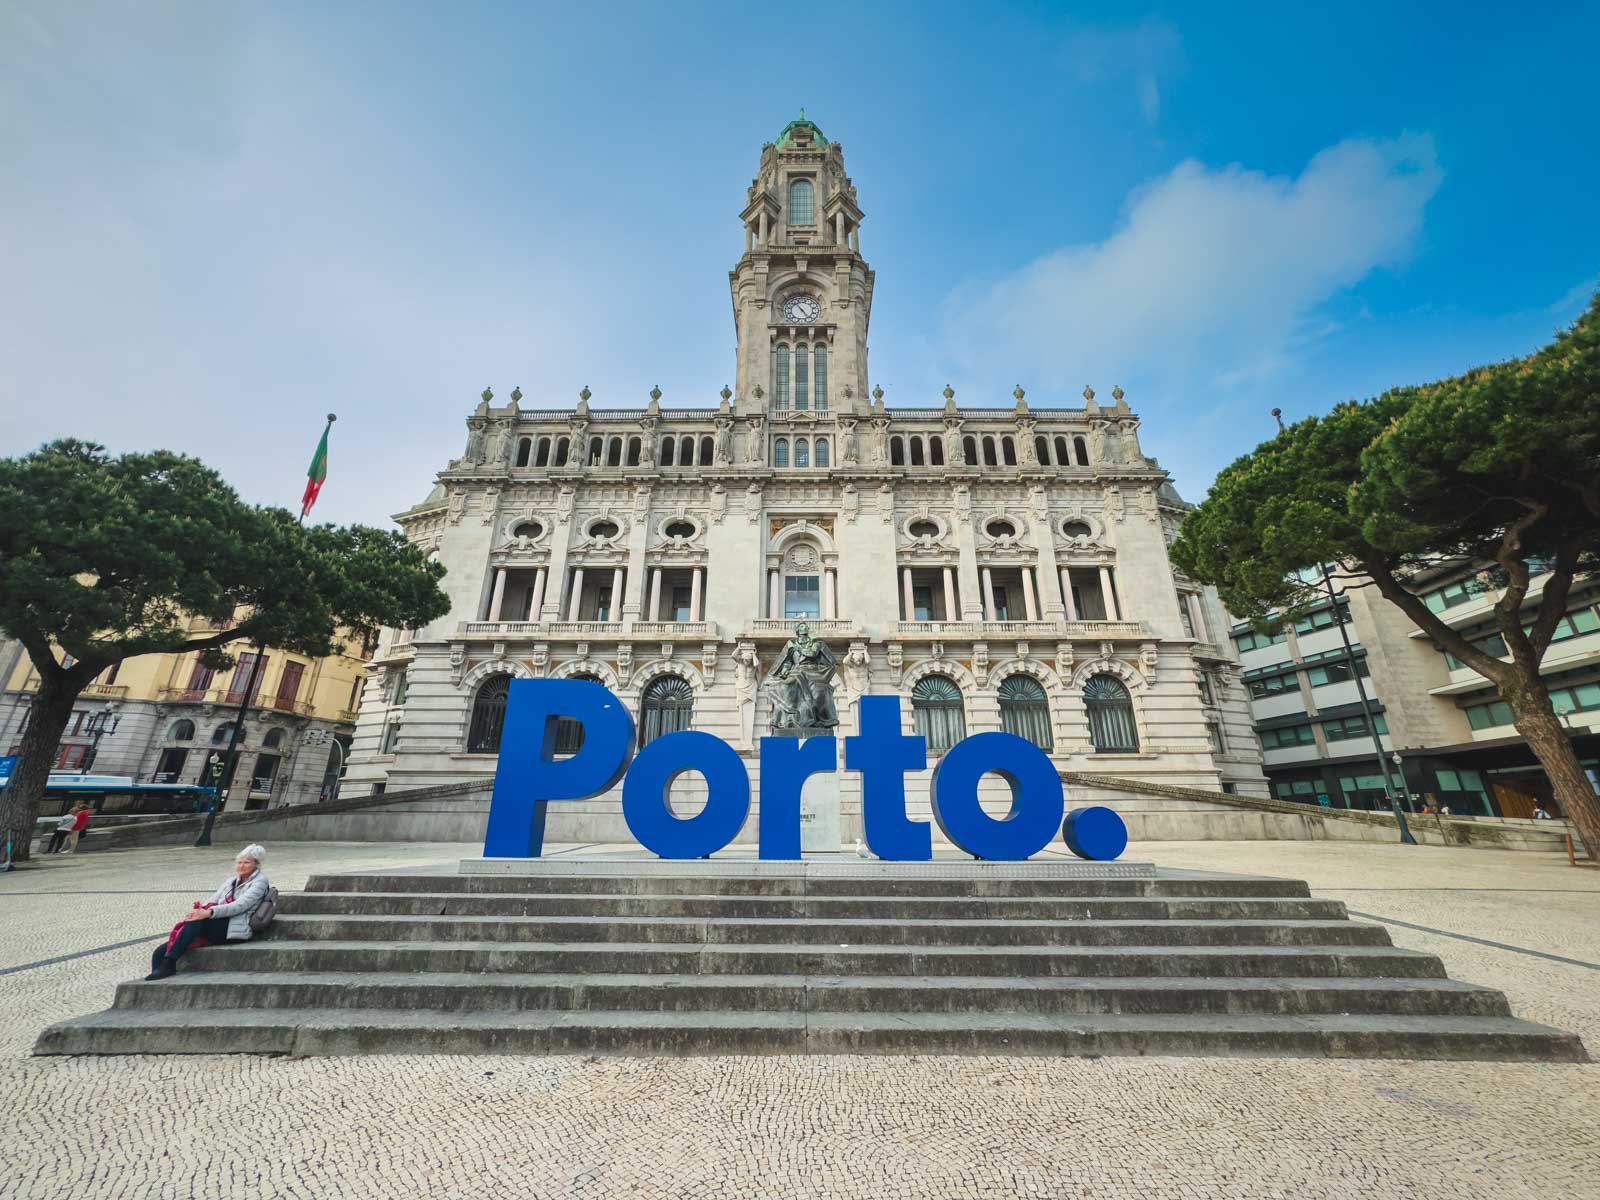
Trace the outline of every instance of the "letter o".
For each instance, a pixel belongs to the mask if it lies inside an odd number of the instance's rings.
[[[635,839],[648,850],[666,859],[698,859],[722,849],[738,834],[748,816],[750,804],[749,776],[737,752],[728,743],[701,731],[681,731],[657,737],[638,752],[623,783],[622,804],[624,818]],[[708,796],[704,809],[693,817],[681,818],[672,813],[668,800],[671,784],[680,775],[690,771],[700,772],[707,782]]]
[[[1080,858],[1095,861],[1110,861],[1119,857],[1125,849],[1128,841],[1127,828],[1119,814],[1106,806],[1090,806],[1072,810],[1066,817],[1062,827],[1062,837],[1069,849]]]
[[[968,737],[947,751],[936,766],[933,777],[932,815],[947,838],[968,853],[985,860],[1026,860],[1047,846],[1053,839],[1061,821],[1064,801],[1061,779],[1049,757],[1031,742],[1012,734],[989,732]],[[983,812],[976,793],[982,775],[992,772],[1001,775],[1011,787],[1012,807],[1007,817],[996,819]]]

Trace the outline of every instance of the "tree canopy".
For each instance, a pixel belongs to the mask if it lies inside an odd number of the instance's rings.
[[[287,510],[247,504],[212,470],[193,458],[165,451],[110,456],[98,445],[69,438],[0,463],[0,628],[22,643],[41,679],[17,775],[5,792],[6,828],[26,839],[46,776],[48,758],[75,697],[104,667],[128,657],[157,652],[216,651],[241,639],[316,657],[333,652],[338,637],[424,623],[448,612],[448,600],[437,585],[444,572],[396,532],[361,526],[301,526]],[[192,634],[193,618],[202,618],[208,628]]]
[[[1216,586],[1225,605],[1239,617],[1270,623],[1295,614],[1321,596],[1320,564],[1335,564],[1375,586],[1445,649],[1498,686],[1592,849],[1600,845],[1600,815],[1583,777],[1564,735],[1560,740],[1571,763],[1547,761],[1558,749],[1547,735],[1560,730],[1537,670],[1566,606],[1573,581],[1600,563],[1600,303],[1598,294],[1580,320],[1537,353],[1430,384],[1396,388],[1368,401],[1339,403],[1326,416],[1303,419],[1223,469],[1206,499],[1187,518],[1170,554],[1181,571]],[[1507,583],[1493,613],[1512,661],[1488,655],[1432,613],[1409,586],[1421,570],[1451,564],[1497,564]],[[1525,612],[1532,562],[1548,571],[1531,625]]]

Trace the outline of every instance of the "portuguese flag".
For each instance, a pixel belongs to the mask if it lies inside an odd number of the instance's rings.
[[[302,520],[308,515],[318,496],[327,474],[328,437],[332,421],[330,417],[307,470],[307,482],[302,501]]]

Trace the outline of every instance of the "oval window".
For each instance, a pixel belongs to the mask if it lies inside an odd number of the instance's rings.
[[[997,519],[987,523],[987,531],[991,537],[1001,538],[1006,537],[1012,537],[1016,535],[1016,527],[1011,521],[1003,519]]]
[[[592,538],[607,539],[614,537],[619,533],[619,527],[615,522],[608,520],[600,520],[590,526],[589,534]]]
[[[1062,526],[1062,531],[1065,536],[1075,538],[1092,536],[1092,529],[1086,522],[1079,520],[1067,520]]]
[[[519,538],[536,539],[542,535],[543,527],[538,521],[524,521],[515,526],[512,532],[513,536]]]
[[[937,524],[929,520],[919,520],[911,523],[908,528],[908,532],[912,537],[921,538],[936,538],[940,532]]]
[[[693,523],[682,520],[669,522],[664,529],[665,536],[676,538],[692,538],[696,532],[696,528]]]

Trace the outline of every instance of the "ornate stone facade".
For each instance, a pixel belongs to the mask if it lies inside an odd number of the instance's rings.
[[[645,729],[692,725],[743,747],[756,776],[755,741],[769,729],[770,707],[760,684],[801,618],[841,661],[834,683],[842,733],[853,732],[859,694],[901,694],[907,730],[1027,730],[1063,767],[1265,794],[1259,756],[1223,613],[1213,593],[1175,578],[1165,550],[1185,507],[1158,464],[1140,453],[1137,419],[1119,388],[1105,406],[1086,388],[1082,408],[1031,408],[1020,386],[1007,407],[959,407],[950,387],[929,408],[886,408],[881,390],[867,391],[867,335],[874,278],[859,250],[860,210],[838,146],[802,120],[765,148],[742,215],[747,248],[729,275],[738,339],[735,385],[706,407],[662,407],[659,387],[637,408],[594,407],[586,387],[572,409],[522,409],[518,391],[502,406],[487,388],[469,418],[465,453],[442,470],[429,499],[396,517],[409,537],[445,563],[452,613],[423,629],[385,637],[364,699],[346,795],[380,783],[392,791],[493,773],[486,731],[498,676],[592,676],[617,691]],[[404,708],[384,704],[399,673],[409,675]],[[846,837],[852,835],[852,778],[844,790]],[[614,797],[589,807],[615,812]]]

